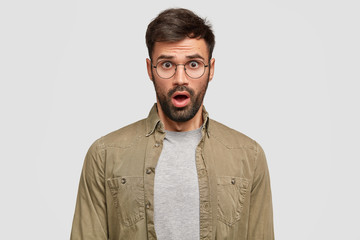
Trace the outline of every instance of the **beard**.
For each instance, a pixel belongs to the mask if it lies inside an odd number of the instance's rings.
[[[196,114],[199,110],[202,105],[205,94],[208,86],[209,80],[209,75],[206,82],[199,91],[197,94],[193,89],[183,85],[177,86],[170,90],[166,93],[162,92],[157,84],[153,74],[153,81],[157,97],[157,98],[164,113],[167,117],[173,121],[178,122],[185,122],[191,120]],[[190,96],[190,102],[187,106],[179,108],[174,106],[172,103],[172,95],[177,91],[187,91]]]

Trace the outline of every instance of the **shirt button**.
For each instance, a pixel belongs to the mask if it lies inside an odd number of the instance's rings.
[[[159,147],[161,145],[159,143],[155,143],[155,147]]]
[[[146,208],[149,209],[150,207],[150,203],[148,203],[150,202],[146,203]]]
[[[207,210],[209,209],[209,203],[204,203],[203,206],[204,209]]]
[[[199,172],[199,177],[203,177],[206,176],[206,170],[205,169],[201,169]]]
[[[147,168],[146,172],[147,174],[151,174],[152,172],[153,171],[149,168]]]
[[[231,181],[231,185],[232,183],[233,185],[236,183],[235,179],[232,179]]]
[[[126,179],[124,178],[122,178],[121,181],[122,184],[125,184],[126,183]]]

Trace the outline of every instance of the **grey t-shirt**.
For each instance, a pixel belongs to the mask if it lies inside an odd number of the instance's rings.
[[[201,128],[196,130],[185,132],[176,132],[166,131],[166,135],[163,144],[163,148],[155,170],[154,197],[154,221],[156,234],[159,240],[199,240],[200,236],[200,230],[199,217],[200,213],[199,206],[199,194],[198,179],[195,158],[196,147],[201,139]]]

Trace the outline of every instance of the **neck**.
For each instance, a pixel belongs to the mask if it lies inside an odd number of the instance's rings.
[[[203,106],[202,104],[195,116],[191,119],[185,122],[177,122],[172,120],[165,115],[161,108],[160,104],[158,103],[157,102],[157,107],[160,120],[161,120],[164,125],[165,130],[169,131],[173,131],[180,132],[191,131],[200,128],[203,123],[202,112]]]

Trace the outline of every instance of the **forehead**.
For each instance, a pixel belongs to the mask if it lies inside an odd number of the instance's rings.
[[[182,40],[177,42],[155,42],[153,50],[153,60],[157,60],[160,56],[171,56],[175,59],[184,59],[188,56],[192,56],[197,54],[199,55],[206,60],[208,59],[208,49],[206,43],[204,39],[186,38]]]

